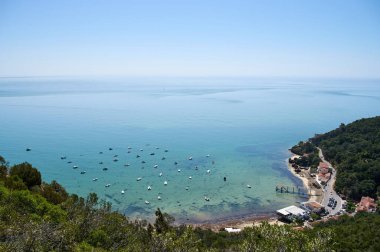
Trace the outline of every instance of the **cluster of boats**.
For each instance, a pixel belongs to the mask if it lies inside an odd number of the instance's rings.
[[[113,162],[118,162],[119,160],[119,155],[115,154],[114,156],[113,154]],[[132,153],[132,147],[128,147],[127,153]],[[168,181],[166,179],[163,183],[164,187],[168,185]],[[148,185],[146,190],[151,191],[152,190],[152,186]],[[79,168],[78,165],[74,165],[71,167],[75,170]],[[144,178],[139,176],[136,180],[137,182],[142,180]],[[153,167],[155,169],[159,168],[159,164],[154,164]],[[61,156],[60,160],[65,160],[68,158],[65,156]],[[150,152],[148,155],[153,156],[157,154],[154,152]],[[189,156],[187,160],[192,161],[193,160],[193,156]],[[94,182],[98,181],[98,180],[97,176],[91,180]],[[105,185],[105,188],[108,188],[112,186],[109,183]],[[103,172],[108,170],[107,166],[102,168]],[[127,167],[131,166],[130,162],[123,165]],[[124,194],[126,193],[126,189],[124,189],[119,193]],[[138,158],[142,157],[142,154],[138,154],[137,153],[136,158]],[[210,201],[209,197],[205,196],[204,198],[206,201]],[[159,172],[159,177],[163,177],[163,172]],[[162,199],[160,195],[158,195],[156,200],[160,200]],[[209,168],[206,172],[208,174],[212,173],[210,169]],[[110,146],[107,150],[111,151],[114,149]],[[166,156],[162,156],[161,160],[166,160]],[[192,181],[193,176],[189,176],[188,179]],[[80,174],[86,174],[86,171],[81,171]],[[146,200],[145,199],[145,204],[150,204],[150,202]],[[103,161],[99,161],[99,165],[103,165]],[[139,152],[144,152],[144,149],[139,149]],[[143,159],[140,163],[145,164],[146,163]],[[189,189],[188,185],[184,188],[189,191]],[[165,153],[169,152],[169,150],[165,149],[164,152]],[[174,164],[174,165],[178,166],[178,164],[177,160]],[[177,172],[181,173],[181,169],[177,169]],[[206,157],[209,158],[211,154],[207,154]],[[67,161],[67,163],[71,164],[73,162],[71,161]],[[195,170],[198,170],[198,166],[195,166]],[[157,147],[154,149],[158,150],[161,148]],[[103,151],[100,151],[99,154],[103,154]]]

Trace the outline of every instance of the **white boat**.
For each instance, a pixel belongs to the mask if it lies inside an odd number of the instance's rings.
[[[77,169],[79,167],[75,165],[74,164],[73,169]]]
[[[107,187],[107,188],[111,186],[111,184],[106,184],[105,187]]]
[[[123,190],[122,189],[121,194],[124,194],[126,192]]]
[[[80,174],[85,174],[86,172],[87,171],[84,171],[80,172]]]
[[[192,160],[194,158],[191,156],[187,159]]]
[[[148,186],[147,189],[150,190],[152,189],[151,186]]]
[[[123,166],[128,167],[130,166],[130,164],[126,164]]]
[[[164,181],[164,185],[167,185],[169,183],[166,181]]]
[[[210,154],[207,154],[206,157],[210,157]]]
[[[93,181],[97,181],[99,179],[97,178],[93,178]]]
[[[155,163],[154,168],[158,168],[158,165],[156,164]]]
[[[247,188],[251,188],[252,187],[248,184],[247,183]]]
[[[207,169],[207,173],[210,173],[212,171],[208,170]]]
[[[189,176],[189,179],[192,179],[192,176]]]
[[[181,170],[179,169],[176,171],[181,172]]]
[[[139,181],[143,178],[139,177],[135,180]]]
[[[162,176],[162,172],[158,174],[160,175],[159,176],[161,177]]]
[[[209,198],[205,196],[204,198],[206,201],[210,201],[210,198]]]
[[[161,200],[161,197],[159,196],[156,198],[159,200]]]
[[[146,200],[145,199],[145,204],[150,204],[150,202]]]

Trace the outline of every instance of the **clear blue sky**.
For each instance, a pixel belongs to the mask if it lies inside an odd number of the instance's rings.
[[[226,1],[220,0],[120,0],[0,0],[0,76],[61,75],[110,75],[143,76],[290,76],[380,78],[380,1],[376,0],[324,0],[315,1],[299,0]]]

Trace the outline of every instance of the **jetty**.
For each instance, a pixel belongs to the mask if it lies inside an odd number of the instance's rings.
[[[321,196],[312,193],[311,189],[307,189],[302,187],[296,186],[298,187],[292,186],[280,185],[276,185],[275,190],[278,193],[282,193],[295,194],[303,196]]]

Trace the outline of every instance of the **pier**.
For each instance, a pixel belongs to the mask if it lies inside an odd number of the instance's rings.
[[[308,190],[302,187],[298,187],[281,185],[276,185],[275,189],[277,193],[282,193],[295,194],[303,196],[320,196],[311,193],[311,189]]]

